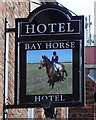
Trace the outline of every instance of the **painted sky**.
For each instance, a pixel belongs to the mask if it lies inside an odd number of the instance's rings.
[[[72,62],[72,49],[60,49],[56,50],[50,49],[52,50],[27,50],[26,53],[26,59],[27,61],[25,62],[30,63],[40,63],[41,58],[42,60],[42,55],[46,55],[51,61],[52,56],[54,51],[56,51],[57,54],[59,58],[59,62]]]

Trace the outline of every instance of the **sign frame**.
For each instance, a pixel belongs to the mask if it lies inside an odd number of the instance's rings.
[[[85,100],[84,92],[85,94],[84,83],[84,16],[72,16],[69,18],[65,11],[61,6],[53,5],[42,5],[31,13],[28,17],[29,18],[20,18],[16,19],[16,30],[15,53],[15,79],[15,104],[18,105],[29,105],[32,107],[44,107],[44,105],[52,103],[51,104],[52,107],[69,107],[84,106],[85,103],[84,98]],[[42,45],[42,47],[39,46],[41,51],[43,50],[47,50],[47,52],[49,48],[46,49],[45,44],[50,43],[50,44],[60,44],[61,42],[65,44],[69,42],[70,45],[72,41],[73,43],[74,41],[75,47],[71,48],[72,47],[66,48],[61,48],[64,49],[72,49],[73,53],[72,58],[73,56],[73,69],[72,67],[73,75],[72,81],[73,87],[73,94],[49,94],[44,94],[34,95],[36,94],[30,95],[26,95],[26,61],[27,57],[26,51],[29,50],[33,50],[38,51],[38,48],[35,48],[36,44],[39,43],[37,44],[41,43]],[[48,31],[46,26],[47,26],[48,23],[39,23],[41,20],[37,23],[39,24],[36,23],[36,29],[34,24],[39,15],[40,19],[40,13],[42,17],[43,12],[47,14],[51,12],[58,12],[59,15],[60,11],[64,16],[65,23],[61,24],[62,20],[58,22],[57,23],[58,20],[54,22],[50,25],[50,31]],[[27,30],[28,35],[23,35],[22,37],[22,30],[26,30],[25,29],[26,24],[23,26],[22,22],[23,23],[29,23],[29,27],[30,25],[34,26],[28,29]],[[72,27],[70,21],[78,21],[78,23],[74,30],[76,29],[78,32],[72,32],[74,25],[74,23]],[[59,45],[59,47],[55,46],[54,48],[50,48],[50,50],[52,49],[57,50],[61,49]],[[29,46],[34,44],[34,47],[30,47],[27,49],[25,49],[25,46],[28,45],[29,43]],[[41,98],[37,100],[37,101],[33,99],[37,96]],[[31,29],[31,35],[28,33]],[[64,27],[66,28],[64,33]],[[65,24],[67,23],[67,28]],[[49,16],[50,17],[51,17],[50,13]],[[65,25],[65,26],[61,26],[61,25]],[[69,29],[69,33],[67,33],[68,31]],[[59,32],[58,34],[57,32],[58,30]],[[49,95],[50,96],[49,99],[48,96]],[[54,97],[52,100],[52,96]],[[59,28],[57,26],[58,24]],[[23,32],[23,33],[27,33],[25,32]],[[34,27],[34,31],[33,29]],[[56,32],[55,31],[56,28]],[[33,31],[33,35],[32,33]]]

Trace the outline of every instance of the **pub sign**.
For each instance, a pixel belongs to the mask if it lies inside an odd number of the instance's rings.
[[[45,103],[45,106],[50,103],[52,107],[63,107],[67,106],[67,107],[71,106],[75,107],[76,106],[83,106],[84,104],[84,16],[72,16],[70,12],[66,9],[59,5],[50,4],[46,5],[43,5],[34,10],[27,18],[20,18],[16,19],[16,53],[15,51],[16,60],[15,67],[16,65],[15,76],[15,104],[20,105],[30,105],[33,107],[42,107]]]

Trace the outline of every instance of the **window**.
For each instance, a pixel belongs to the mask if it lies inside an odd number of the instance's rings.
[[[88,77],[94,81],[96,84],[96,68],[92,68],[91,70],[90,68],[90,74],[89,72]]]

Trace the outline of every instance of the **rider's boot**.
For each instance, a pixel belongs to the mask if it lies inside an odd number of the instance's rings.
[[[61,72],[60,74],[59,69],[57,69],[57,75],[58,77],[61,76]]]

